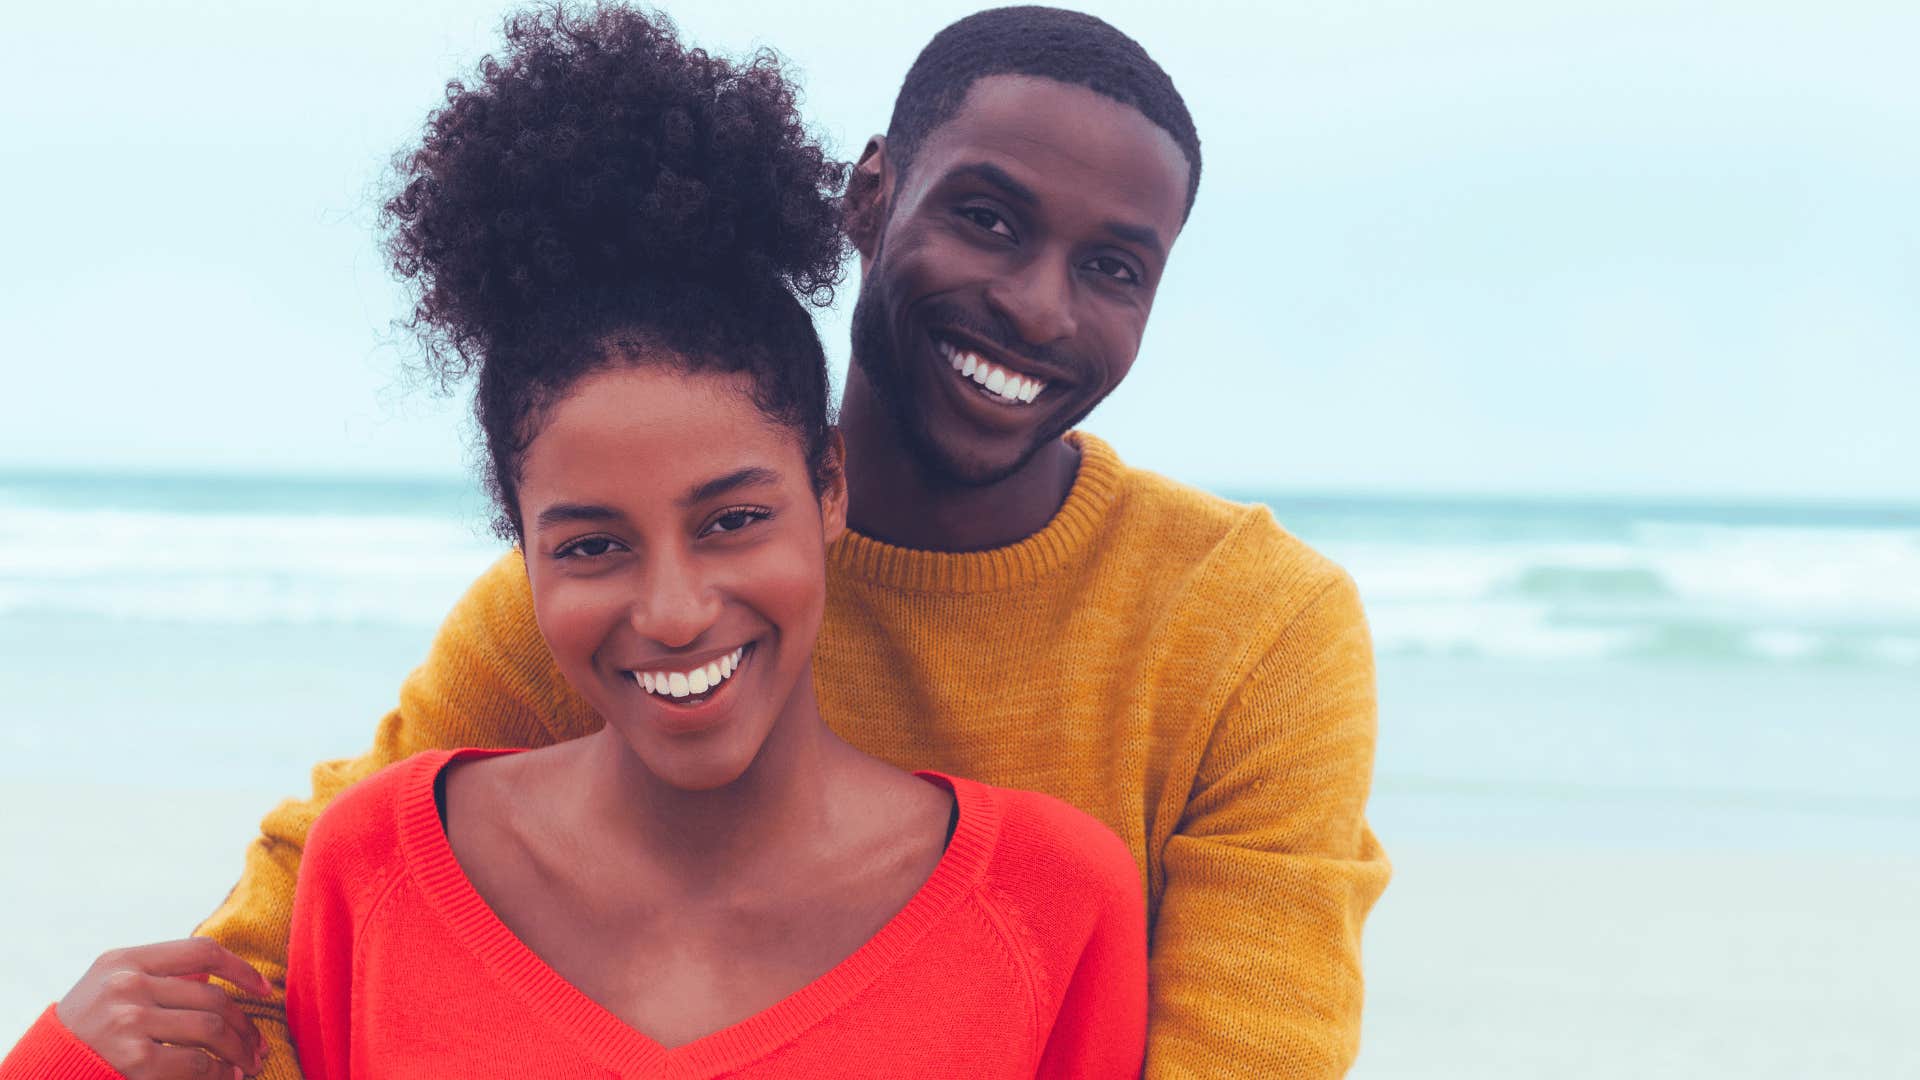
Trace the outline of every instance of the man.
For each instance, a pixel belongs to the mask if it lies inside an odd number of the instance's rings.
[[[1052,793],[1102,818],[1130,845],[1149,899],[1152,997],[1147,1072],[1153,1076],[1321,1077],[1342,1074],[1358,1050],[1361,921],[1387,881],[1387,863],[1363,820],[1375,733],[1371,651],[1356,592],[1345,574],[1278,528],[1264,509],[1231,504],[1124,465],[1103,442],[1071,430],[1123,379],[1134,361],[1162,272],[1196,195],[1202,159],[1191,119],[1172,83],[1135,42],[1091,16],[1032,6],[981,12],[941,31],[908,72],[886,134],[868,142],[847,193],[848,230],[861,259],[853,359],[842,409],[853,529],[830,553],[831,603],[815,663],[824,716],[856,746],[896,763]],[[301,846],[315,817],[345,785],[429,746],[542,744],[588,733],[599,721],[557,673],[535,626],[524,568],[513,553],[482,577],[451,614],[364,757],[316,767],[312,800],[286,803],[267,816],[238,886],[202,930],[279,983]],[[273,1045],[266,1076],[297,1076],[278,1001],[266,995],[241,1002]]]

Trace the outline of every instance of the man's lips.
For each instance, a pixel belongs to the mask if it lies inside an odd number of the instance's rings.
[[[1001,404],[1018,408],[1031,405],[1051,389],[1058,394],[1062,380],[1023,359],[1010,360],[1004,352],[970,339],[947,332],[933,334],[934,344],[940,356],[960,378],[971,381],[985,396]]]

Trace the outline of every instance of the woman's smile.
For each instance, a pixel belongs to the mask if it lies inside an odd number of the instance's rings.
[[[650,712],[655,723],[669,734],[684,735],[699,733],[718,727],[733,712],[737,681],[750,665],[757,643],[750,642],[712,659],[658,661],[642,669],[623,670],[620,675],[645,697],[642,706]]]

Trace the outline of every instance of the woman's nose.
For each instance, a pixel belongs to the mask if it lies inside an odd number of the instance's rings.
[[[718,592],[699,572],[698,565],[689,559],[655,559],[643,571],[643,580],[639,583],[629,617],[632,625],[638,633],[669,648],[680,648],[694,643],[718,618],[720,607]]]

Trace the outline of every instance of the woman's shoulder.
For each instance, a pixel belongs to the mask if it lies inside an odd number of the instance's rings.
[[[1132,852],[1113,830],[1091,814],[1056,797],[1034,791],[997,787],[956,779],[956,789],[973,788],[975,800],[992,805],[998,818],[998,837],[987,874],[996,891],[1017,899],[1028,899],[1041,904],[1059,904],[1065,896],[1095,908],[1144,903],[1144,886]]]
[[[301,859],[303,877],[324,874],[350,878],[403,859],[407,832],[440,828],[434,797],[434,782],[451,759],[466,752],[434,748],[389,765],[347,787],[332,800],[311,827]]]

